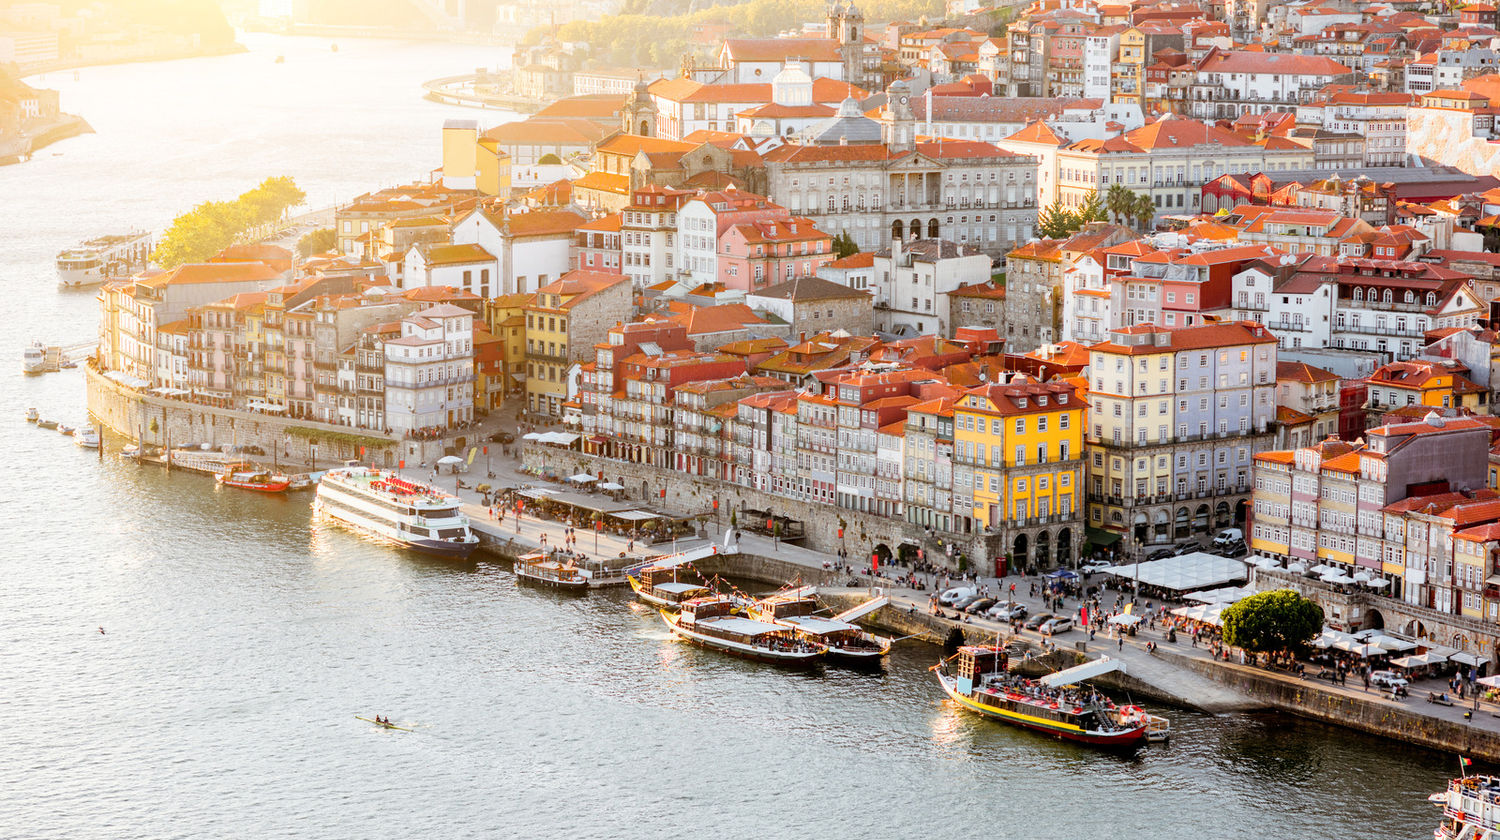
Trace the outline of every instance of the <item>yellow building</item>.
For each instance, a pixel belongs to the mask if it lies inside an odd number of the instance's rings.
[[[476,190],[482,194],[509,197],[511,184],[510,157],[499,148],[497,141],[480,137],[477,122],[470,120],[447,120],[442,128],[442,183],[449,189]]]
[[[1083,434],[1086,402],[1077,397],[1073,386],[1062,382],[1042,383],[1018,380],[1005,384],[991,384],[968,390],[954,404],[954,505],[960,511],[962,498],[967,495],[975,529],[1000,535],[1014,562],[1032,561],[1040,566],[1071,561],[1082,540]]]
[[[570,398],[570,368],[593,360],[595,344],[604,341],[609,328],[628,317],[631,307],[631,283],[624,275],[575,270],[538,290],[533,301],[523,307],[525,315],[527,372],[526,383],[528,411],[554,417],[560,416],[562,404]],[[576,380],[571,391],[576,394]]]
[[[1377,424],[1385,412],[1412,405],[1441,409],[1462,408],[1481,414],[1490,414],[1488,390],[1465,376],[1467,368],[1450,362],[1434,360],[1413,360],[1391,363],[1378,368],[1368,379],[1366,411]]]

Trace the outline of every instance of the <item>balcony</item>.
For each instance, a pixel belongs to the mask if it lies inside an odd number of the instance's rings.
[[[1294,321],[1283,321],[1279,322],[1266,324],[1265,326],[1275,332],[1312,332],[1311,326],[1308,322]]]

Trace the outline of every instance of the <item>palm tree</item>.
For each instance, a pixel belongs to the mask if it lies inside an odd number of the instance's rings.
[[[1105,197],[1105,205],[1114,223],[1120,223],[1134,216],[1133,207],[1136,195],[1132,190],[1119,183],[1110,185]]]
[[[1139,227],[1144,231],[1148,231],[1157,209],[1153,200],[1149,195],[1136,195],[1132,214]]]

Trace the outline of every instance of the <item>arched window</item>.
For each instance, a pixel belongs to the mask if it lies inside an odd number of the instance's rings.
[[[1353,300],[1356,302],[1362,302],[1364,297],[1363,288],[1355,288],[1353,292]]]
[[[1425,302],[1427,306],[1432,306],[1436,305],[1437,300],[1434,292],[1428,292],[1425,298]]]
[[[1404,303],[1410,304],[1415,301],[1415,297],[1414,293],[1410,290],[1406,290],[1404,294]]]
[[[891,234],[892,240],[903,240],[903,225],[902,221],[898,219],[893,222],[891,226]]]
[[[1392,302],[1393,298],[1393,294],[1391,289],[1388,288],[1384,290],[1382,297],[1382,302],[1387,303]]]
[[[939,224],[937,219],[934,218],[929,220],[928,229],[928,236],[932,239],[939,239]]]

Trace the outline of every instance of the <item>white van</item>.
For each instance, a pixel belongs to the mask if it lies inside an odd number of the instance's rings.
[[[1213,547],[1223,547],[1244,539],[1243,530],[1235,528],[1229,528],[1223,530],[1213,539]]]
[[[954,587],[942,593],[939,598],[939,604],[943,606],[950,606],[966,598],[974,596],[978,594],[978,589],[975,587]]]

